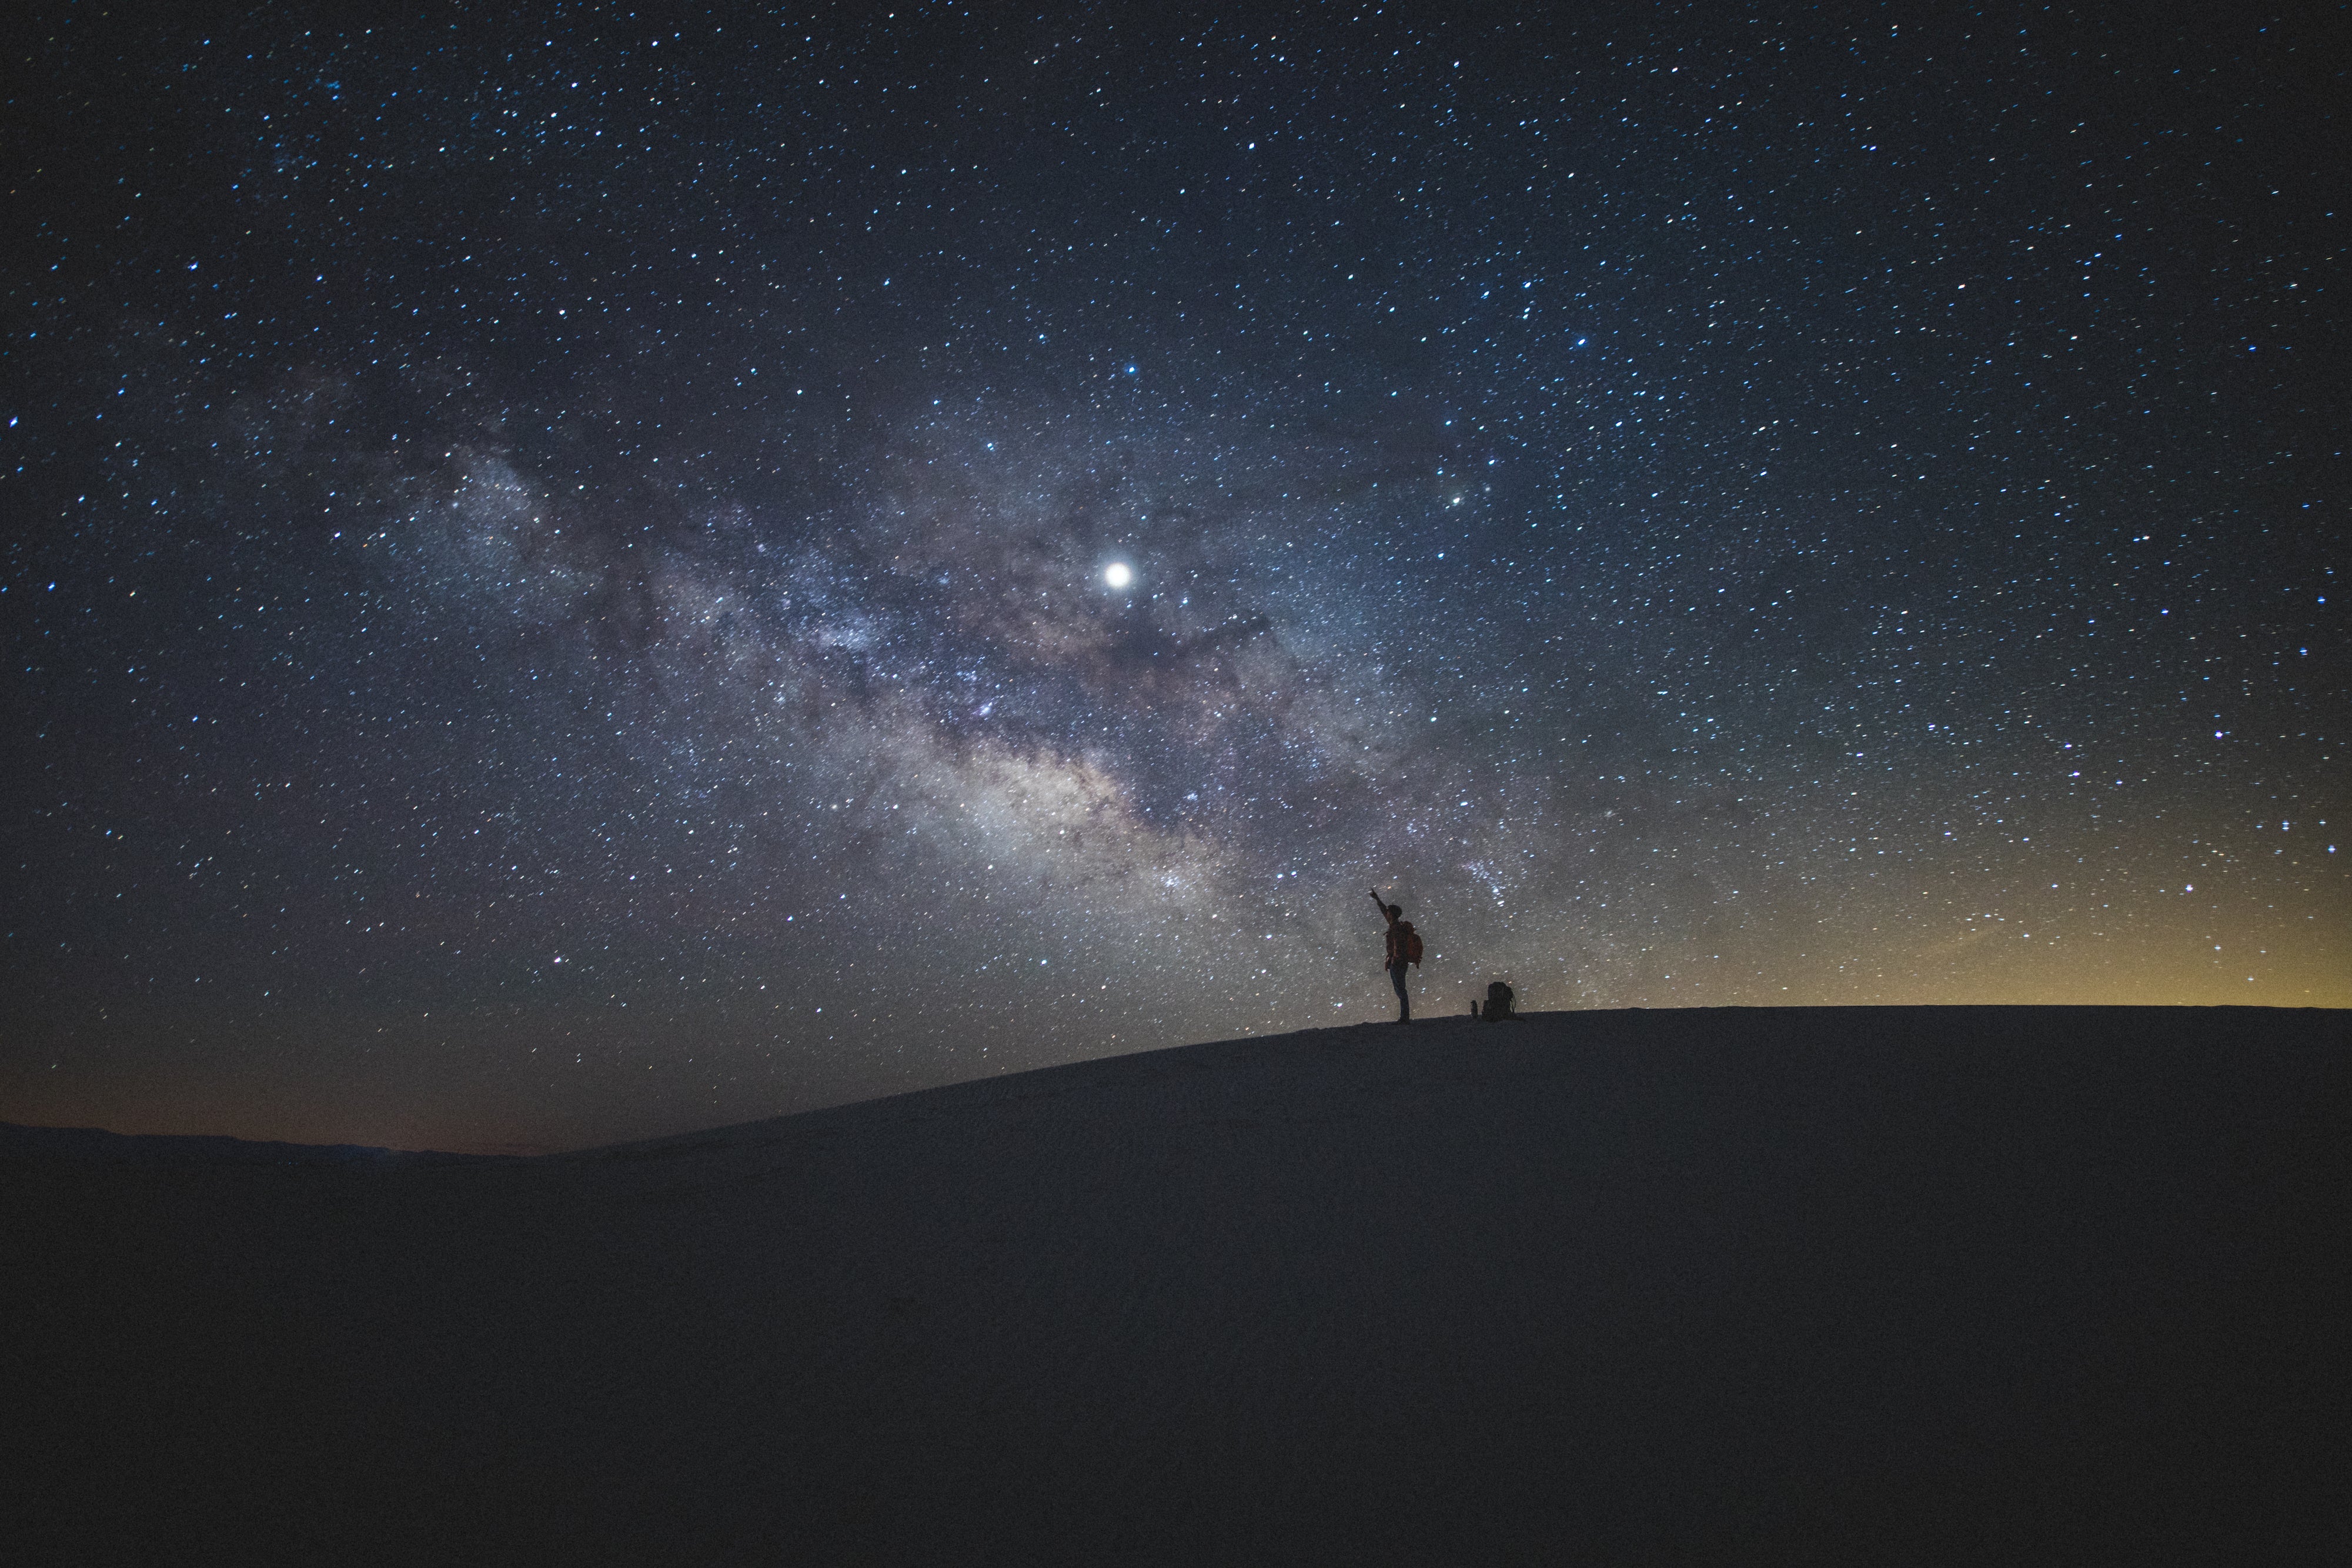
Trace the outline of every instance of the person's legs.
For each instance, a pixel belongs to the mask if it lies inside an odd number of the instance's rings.
[[[1400,1003],[1400,1014],[1397,1022],[1410,1022],[1410,1004],[1407,981],[1409,965],[1403,961],[1390,965],[1391,977]]]

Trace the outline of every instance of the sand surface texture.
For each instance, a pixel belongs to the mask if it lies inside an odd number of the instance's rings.
[[[934,1563],[2352,1562],[2347,1333],[2352,1323],[2352,1052],[2344,1013],[2252,1010],[1867,1009],[1594,1013],[1343,1029],[1118,1058],[639,1145],[531,1160],[411,1159],[13,1131],[0,1135],[10,1533],[33,1562]]]

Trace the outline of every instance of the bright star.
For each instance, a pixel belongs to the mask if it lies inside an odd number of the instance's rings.
[[[1133,574],[1130,568],[1124,562],[1113,562],[1105,569],[1104,577],[1107,585],[1114,589],[1124,589],[1132,582]]]

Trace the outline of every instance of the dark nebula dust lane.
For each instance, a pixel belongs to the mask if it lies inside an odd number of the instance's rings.
[[[1528,1006],[2137,1001],[2341,1006],[2350,1001],[2341,618],[2345,38],[2255,12],[2168,34],[2135,13],[1846,26],[1714,8],[1578,21],[1429,8],[998,11],[924,5],[808,17],[558,7],[360,24],[292,8],[233,20],[38,18],[11,110],[24,149],[0,324],[0,623],[9,644],[0,1114],[19,1121],[437,1146],[565,1146],[709,1124],[1097,1054],[1383,1015],[1373,883],[1402,899],[1430,941],[1419,1006],[1443,1013],[1507,976]]]

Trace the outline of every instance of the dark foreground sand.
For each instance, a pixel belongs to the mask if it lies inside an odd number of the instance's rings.
[[[2352,1563],[2352,1046],[2345,1013],[2116,1009],[1633,1011],[1340,1030],[1115,1059],[643,1145],[531,1161],[389,1160],[190,1141],[0,1134],[1,1448],[12,1561],[549,1563]]]

